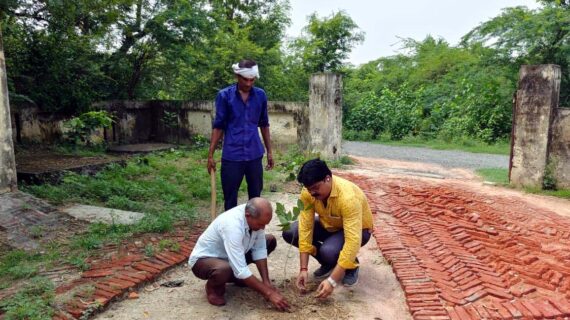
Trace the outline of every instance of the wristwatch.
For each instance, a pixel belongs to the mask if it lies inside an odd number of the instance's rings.
[[[327,279],[327,280],[332,287],[335,288],[336,288],[337,284],[337,283],[333,278],[329,276]]]

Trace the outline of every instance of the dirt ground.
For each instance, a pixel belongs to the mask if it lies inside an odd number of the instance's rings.
[[[279,236],[276,225],[278,219],[274,219],[267,230],[278,237],[278,245],[276,250],[269,258],[269,266],[270,276],[277,287],[281,288],[293,306],[292,312],[288,313],[277,312],[258,294],[249,289],[229,286],[226,294],[227,306],[215,307],[208,304],[204,292],[205,282],[194,277],[186,265],[175,268],[163,276],[153,284],[141,290],[139,298],[112,304],[109,309],[97,315],[95,319],[273,319],[365,319],[406,320],[412,318],[407,308],[404,294],[390,266],[386,263],[373,238],[359,253],[361,267],[359,284],[351,289],[337,288],[331,298],[325,301],[316,301],[312,293],[302,296],[297,293],[293,284],[299,264],[297,251],[286,244]],[[450,170],[434,165],[355,157],[357,165],[347,167],[347,171],[380,179],[395,181],[402,178],[422,181],[430,185],[460,186],[481,194],[515,196],[533,205],[549,209],[562,215],[570,216],[570,207],[567,200],[535,195],[530,195],[509,189],[486,185],[470,171],[457,169]],[[291,193],[272,193],[268,195],[270,201],[283,203],[289,208],[295,204],[298,195]],[[160,284],[170,280],[184,280],[183,286],[176,288],[161,287]],[[309,268],[312,272],[317,266],[315,261],[311,259]],[[313,282],[313,288],[317,286],[319,282]]]

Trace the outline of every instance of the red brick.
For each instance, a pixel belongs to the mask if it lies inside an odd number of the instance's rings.
[[[455,309],[449,309],[448,308],[447,313],[451,319],[452,320],[464,320],[460,318]]]
[[[128,288],[136,286],[136,283],[134,282],[116,278],[109,278],[111,279],[106,279],[105,278],[104,283],[106,283],[119,286],[122,289],[128,289]]]
[[[538,318],[540,318],[544,316],[539,309],[536,308],[533,303],[530,302],[530,300],[520,300],[521,303],[532,313],[533,317]]]
[[[140,283],[144,281],[136,278],[133,278],[122,273],[117,273],[116,275],[115,273],[115,278],[131,282],[131,283],[133,283],[132,287],[133,286],[137,285]]]
[[[156,268],[160,270],[161,272],[165,270],[171,266],[158,260],[159,259],[151,258],[146,260],[139,263],[144,264],[145,264],[148,266]]]
[[[115,286],[111,286],[105,283],[96,283],[95,286],[97,288],[106,291],[115,295],[117,295],[121,294],[121,290]]]
[[[486,292],[495,297],[505,299],[512,299],[512,295],[511,295],[507,292],[504,290],[497,290],[489,288],[485,288]]]
[[[477,310],[480,316],[479,320],[480,319],[490,319],[492,318],[491,315],[483,305],[474,305],[473,307]]]
[[[65,310],[70,314],[77,319],[81,318],[83,314],[84,309],[81,309],[73,307],[66,307]]]
[[[562,312],[564,316],[570,316],[570,302],[569,302],[564,299],[554,298],[548,298],[548,301],[558,310]]]
[[[144,264],[141,262],[137,263],[135,263],[132,267],[138,270],[145,271],[146,271],[152,274],[153,275],[161,272],[159,271],[161,270],[154,268],[156,267],[150,267],[146,264]]]
[[[556,308],[552,306],[549,302],[541,299],[540,301],[536,300],[532,301],[532,303],[537,310],[539,310],[542,315],[547,318],[553,318],[563,316],[564,314]]]
[[[146,271],[130,270],[124,270],[126,271],[121,271],[118,273],[127,276],[131,278],[140,280],[141,281],[146,281],[152,279],[151,275],[147,272]]]
[[[502,320],[503,319],[509,320],[513,319],[513,317],[511,313],[500,303],[498,302],[494,302],[496,303],[492,303],[492,307],[498,312]]]
[[[160,261],[166,263],[164,264],[172,265],[176,265],[178,262],[170,257],[165,255],[166,254],[159,253],[155,255],[155,259],[156,258]]]
[[[532,313],[522,304],[520,300],[516,300],[511,302],[514,307],[515,308],[521,313],[523,317],[532,318],[534,317]],[[504,302],[505,307],[507,307],[507,306]]]
[[[99,297],[106,298],[104,299],[110,300],[117,296],[119,294],[97,288],[94,293],[93,295],[96,299]]]
[[[472,320],[472,318],[469,314],[464,308],[459,306],[460,307],[455,307],[454,310],[456,311],[457,315],[458,316],[460,320]]]
[[[514,319],[519,319],[523,317],[522,311],[521,313],[512,303],[508,302],[502,302],[503,307],[508,310],[510,314],[512,314]]]
[[[115,270],[114,270],[110,268],[107,268],[103,269],[89,270],[82,273],[82,277],[87,278],[91,278],[104,277],[109,276],[115,273]]]
[[[469,315],[470,315],[471,319],[481,319],[481,315],[479,313],[476,309],[474,305],[468,305],[470,306],[466,306],[465,309]]]

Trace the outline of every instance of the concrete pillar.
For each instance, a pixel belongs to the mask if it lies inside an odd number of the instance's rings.
[[[9,103],[7,82],[4,53],[2,42],[2,34],[0,29],[0,194],[16,190],[17,186],[17,178],[15,164],[14,151],[12,137],[11,123]]]
[[[300,137],[300,142],[302,150],[317,154],[323,159],[336,160],[340,157],[342,137],[342,76],[338,74],[328,73],[313,74],[310,81],[309,102],[309,107],[306,116],[308,120],[304,127]]]
[[[554,111],[558,106],[560,88],[561,70],[558,65],[535,65],[533,66],[522,66],[520,70],[514,113],[512,145],[512,154],[510,178],[512,184],[516,186],[537,187],[542,187],[545,170],[549,158],[552,122]]]
[[[553,161],[553,175],[556,181],[556,187],[559,188],[570,189],[570,108],[557,108],[554,116],[554,120],[552,124],[552,135],[549,158]]]

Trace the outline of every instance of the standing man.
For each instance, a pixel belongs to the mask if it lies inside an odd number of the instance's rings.
[[[216,163],[213,157],[215,150],[220,139],[224,138],[222,154],[221,179],[225,211],[237,206],[238,191],[244,176],[247,182],[249,199],[260,196],[263,186],[263,169],[262,160],[264,153],[264,149],[259,137],[258,130],[259,126],[267,154],[267,170],[271,170],[274,166],[270,138],[269,124],[266,94],[263,90],[254,86],[255,81],[260,77],[257,64],[252,60],[243,60],[232,66],[237,83],[223,89],[218,92],[215,103],[216,114],[213,126],[209,151],[207,168],[209,173],[216,170]]]
[[[268,273],[267,260],[268,255],[275,249],[277,243],[274,236],[265,234],[264,228],[272,219],[272,208],[270,202],[263,198],[252,198],[245,204],[233,208],[217,217],[199,238],[189,258],[189,264],[195,276],[203,280],[207,280],[205,288],[208,302],[213,305],[220,306],[226,303],[224,296],[226,283],[233,282],[239,285],[245,285],[259,292],[279,310],[289,310],[289,304],[277,289],[272,286]],[[253,261],[256,265],[261,276],[261,281],[254,276],[248,267]]]
[[[300,170],[297,179],[304,187],[301,192],[300,199],[308,210],[304,210],[300,213],[298,221],[292,224],[291,229],[282,233],[285,241],[299,248],[300,256],[300,270],[296,283],[297,287],[301,290],[305,290],[308,279],[308,269],[309,255],[313,256],[321,265],[313,274],[317,278],[327,278],[319,284],[317,291],[317,297],[326,299],[333,291],[339,282],[346,286],[353,286],[358,282],[359,263],[357,256],[359,249],[369,241],[373,227],[372,214],[366,197],[362,190],[352,182],[333,175],[325,162],[317,158],[306,162]]]

